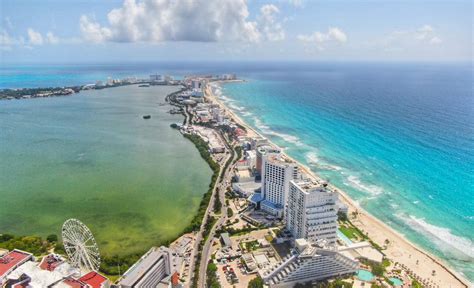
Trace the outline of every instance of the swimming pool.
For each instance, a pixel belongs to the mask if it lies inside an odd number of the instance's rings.
[[[369,282],[373,280],[374,279],[374,275],[369,271],[363,269],[359,269],[357,272],[357,278],[363,281]]]
[[[390,277],[389,279],[393,284],[393,286],[398,287],[403,285],[403,281],[401,279],[394,277]]]

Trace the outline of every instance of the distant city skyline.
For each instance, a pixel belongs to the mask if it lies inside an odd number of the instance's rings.
[[[301,60],[404,61],[464,61],[473,59],[472,1],[387,1],[382,4],[377,1],[311,1],[307,0],[247,1],[242,0],[174,1],[143,0],[81,1],[58,1],[4,0],[0,5],[0,62],[82,62],[192,60],[196,61],[225,60],[235,61],[252,60],[278,60],[282,61]]]

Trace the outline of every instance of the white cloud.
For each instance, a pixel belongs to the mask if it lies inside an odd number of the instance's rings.
[[[0,32],[0,50],[11,50],[11,48],[15,43],[15,39],[14,39],[9,35],[7,31],[3,30],[1,31]]]
[[[442,41],[436,34],[435,30],[429,25],[425,25],[417,29],[414,33],[414,38],[422,42],[424,42],[432,44],[438,44],[442,42]],[[407,31],[408,34],[410,34],[410,31]]]
[[[45,36],[44,36],[39,32],[29,27],[26,32],[27,32],[27,38],[20,36],[12,36],[5,30],[0,30],[0,50],[10,50],[14,47],[24,48],[29,49],[33,49],[33,46],[40,46],[46,44],[58,44],[59,42],[64,43],[63,39],[60,39],[50,31],[47,32]]]
[[[260,15],[258,21],[259,25],[257,26],[259,27],[263,37],[267,40],[272,41],[279,41],[285,39],[285,33],[281,23],[277,21],[276,16],[281,11],[275,5],[271,4],[267,4],[262,6],[260,10]]]
[[[406,30],[401,30],[393,31],[383,38],[379,40],[374,42],[374,46],[380,46],[390,51],[394,50],[398,51],[408,49],[411,47],[422,45],[437,45],[443,42],[441,38],[432,26],[428,25],[424,25],[416,29]]]
[[[249,13],[246,0],[211,0],[201,1],[187,0],[183,1],[167,0],[124,0],[123,6],[112,10],[107,15],[107,24],[103,25],[85,15],[80,18],[80,29],[84,39],[93,42],[113,41],[118,42],[149,42],[172,41],[196,41],[200,42],[233,41],[257,42],[263,39],[281,40],[284,36],[281,24],[276,21],[275,16],[279,11],[274,5],[265,5],[259,17],[259,22],[249,20]]]
[[[34,45],[42,45],[43,43],[43,39],[42,34],[36,31],[31,28],[28,28],[27,33],[28,34],[29,44]]]
[[[301,34],[297,36],[297,39],[307,44],[314,44],[316,48],[320,50],[324,50],[328,44],[342,44],[347,42],[347,35],[340,28],[334,27],[330,27],[326,33],[317,31],[311,34],[307,35]]]
[[[51,44],[55,44],[59,43],[59,38],[53,34],[53,33],[49,31],[48,33],[47,31],[46,37],[46,41]]]
[[[107,40],[111,38],[112,36],[112,32],[107,28],[102,27],[97,23],[90,20],[87,16],[83,15],[80,19],[80,29],[85,40],[92,42],[102,42]]]

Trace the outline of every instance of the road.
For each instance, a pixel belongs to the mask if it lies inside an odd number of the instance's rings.
[[[225,199],[225,194],[228,187],[230,185],[232,174],[231,172],[234,166],[234,161],[236,160],[237,154],[233,146],[228,143],[228,139],[222,135],[221,135],[225,142],[228,150],[233,149],[231,164],[227,167],[226,171],[223,171],[224,175],[223,179],[216,185],[218,189],[219,193],[219,197],[222,204],[221,211],[218,221],[215,224],[211,229],[209,236],[206,241],[203,247],[200,265],[198,285],[198,287],[202,288],[206,287],[206,279],[207,265],[210,258],[211,251],[213,240],[215,236],[215,231],[224,225],[227,220],[227,207]],[[230,158],[227,156],[226,161]]]

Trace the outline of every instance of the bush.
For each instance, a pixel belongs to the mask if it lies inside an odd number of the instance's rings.
[[[47,236],[46,240],[51,243],[59,241],[58,240],[58,236],[55,234],[51,234]]]
[[[263,288],[264,283],[262,278],[259,276],[257,276],[257,277],[253,279],[250,282],[249,280],[248,288]]]
[[[8,250],[12,250],[17,249],[29,252],[35,255],[42,255],[47,252],[50,245],[47,241],[44,241],[41,237],[37,236],[15,236],[8,234],[3,234],[0,243],[0,247]]]

